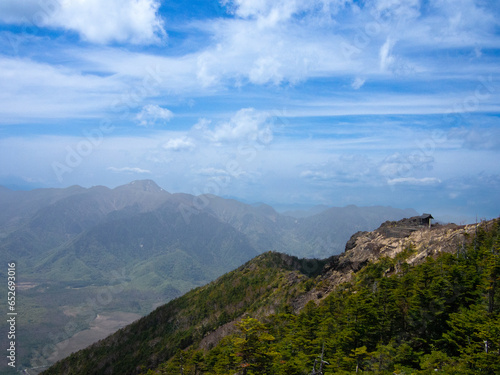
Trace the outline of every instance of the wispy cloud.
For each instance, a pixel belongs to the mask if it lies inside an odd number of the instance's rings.
[[[365,83],[366,81],[366,79],[360,77],[356,77],[351,84],[351,87],[356,90],[360,89]]]
[[[402,178],[397,178],[388,180],[388,184],[391,185],[402,184],[423,186],[436,185],[441,183],[441,180],[437,178],[432,177],[418,178],[409,177],[406,177]]]
[[[0,94],[0,110],[1,118],[0,123],[17,122],[47,118],[58,119],[62,118],[66,119],[82,117],[86,118],[100,116],[110,105],[114,93],[125,92],[126,85],[114,78],[105,78],[94,75],[84,75],[81,71],[44,62],[38,62],[25,58],[5,57],[0,54],[0,80],[2,87]]]
[[[377,0],[373,2],[373,6],[375,14],[380,18],[389,19],[395,20],[401,22],[406,22],[410,20],[414,19],[421,15],[420,9],[421,3],[419,0]]]
[[[151,104],[143,107],[141,111],[136,115],[136,119],[138,123],[138,125],[146,127],[150,126],[154,126],[156,124],[163,124],[171,120],[174,116],[173,112],[165,108],[163,108],[157,105],[151,105]]]
[[[123,167],[119,168],[113,167],[108,167],[107,170],[117,173],[124,173],[149,174],[152,172],[148,170],[135,167]]]
[[[170,139],[162,145],[162,148],[166,150],[176,151],[191,150],[195,147],[195,144],[193,140],[187,137],[180,137],[182,138],[178,138]]]
[[[380,49],[380,67],[381,71],[387,71],[393,65],[395,61],[395,57],[392,54],[392,50],[396,42],[390,37],[387,38],[387,39]]]
[[[459,128],[454,128],[449,131],[448,136],[451,139],[461,142],[463,147],[475,150],[500,150],[500,129],[496,127],[482,127],[476,126],[472,128],[467,128],[463,126]]]

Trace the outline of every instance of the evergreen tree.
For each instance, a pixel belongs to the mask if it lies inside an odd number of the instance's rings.
[[[234,356],[238,358],[237,366],[241,369],[241,374],[245,375],[260,374],[271,374],[272,362],[277,353],[270,350],[270,343],[274,338],[268,331],[265,325],[256,319],[248,317],[241,320],[237,325],[239,331],[239,335],[233,339],[235,351]]]

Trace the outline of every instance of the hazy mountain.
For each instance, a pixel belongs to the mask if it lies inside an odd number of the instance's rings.
[[[380,206],[366,207],[348,206],[343,208],[318,206],[310,210],[318,214],[306,213],[300,217],[293,217],[289,214],[279,214],[271,206],[263,204],[257,205],[249,205],[236,201],[210,195],[202,197],[206,203],[206,211],[215,216],[220,220],[229,224],[239,231],[245,234],[259,253],[270,250],[288,253],[296,256],[322,258],[341,253],[351,235],[358,231],[367,231],[375,229],[383,222],[389,220],[397,220],[419,214],[414,209],[408,209],[404,210]]]
[[[15,191],[0,192],[0,210],[3,214],[4,220],[0,228],[0,232],[4,238],[0,243],[0,249],[5,254],[18,259],[22,263],[33,265],[45,256],[46,251],[60,247],[85,231],[105,222],[117,212],[121,215],[131,215],[155,209],[162,203],[166,201],[170,195],[151,181],[141,181],[113,189],[101,186],[85,189],[77,186],[64,189],[41,189],[33,191]],[[11,213],[11,219],[6,218]]]
[[[315,215],[320,213],[330,208],[329,206],[325,205],[316,205],[316,206],[305,208],[307,209],[290,209],[282,212],[283,215],[290,216],[296,218],[303,218]]]
[[[211,195],[205,197],[207,204],[205,210],[219,220],[230,225],[247,237],[254,248],[260,253],[271,250],[292,253],[296,250],[293,244],[295,235],[293,231],[296,226],[293,218],[278,214],[271,206],[263,204],[255,205],[249,205],[233,200],[225,199]]]
[[[13,191],[3,188],[0,192],[0,248],[6,254],[19,256],[31,266],[37,262],[50,263],[43,259],[47,251],[57,249],[58,253],[64,252],[67,247],[66,242],[72,241],[78,236],[87,236],[86,231],[95,230],[102,225],[108,232],[113,225],[126,225],[120,219],[137,217],[126,223],[133,228],[138,227],[134,220],[144,220],[139,214],[158,211],[157,215],[163,215],[166,211],[175,212],[187,223],[202,213],[221,223],[227,224],[244,236],[257,253],[273,250],[301,256],[323,257],[340,253],[349,236],[359,230],[372,230],[385,220],[393,220],[415,215],[415,210],[401,210],[388,207],[355,207],[321,209],[319,214],[298,218],[278,213],[270,206],[263,204],[257,206],[245,204],[232,199],[225,199],[210,195],[196,197],[188,194],[170,194],[150,180],[138,181],[112,189],[101,186],[86,189],[76,186],[65,189],[40,189],[32,191]],[[161,227],[155,225],[148,235],[153,238],[162,235]],[[200,239],[198,246],[203,247],[205,242]],[[174,214],[169,220],[179,220]],[[177,238],[178,243],[184,238]]]
[[[186,223],[180,214],[166,205],[153,211],[111,219],[86,231],[70,242],[52,251],[48,255],[35,269],[37,273],[67,281],[80,280],[90,283],[100,280],[105,280],[112,270],[125,268],[131,279],[131,285],[139,289],[172,290],[180,284],[184,285],[177,293],[183,293],[192,288],[213,279],[220,274],[241,264],[257,254],[245,236],[230,226],[215,220],[204,212],[192,217],[190,222]],[[69,272],[64,271],[63,265],[79,263],[80,267]]]
[[[250,259],[258,253],[243,233],[206,212],[199,212],[186,220],[179,210],[180,203],[193,201],[189,195],[171,195],[151,181],[137,181],[112,189],[100,186],[87,189],[78,188],[62,189],[56,193],[47,194],[44,202],[40,199],[41,208],[0,242],[1,251],[26,267],[25,273],[35,275],[38,280],[76,281],[91,284],[104,284],[111,270],[125,268],[132,278],[135,287],[155,286],[155,290],[174,289],[176,284],[184,285],[176,292],[179,294],[208,281]]]
[[[40,209],[56,202],[65,197],[84,192],[86,190],[78,186],[75,186],[64,189],[39,189],[28,191],[14,191],[1,186],[0,192],[0,225],[1,235],[5,235],[5,233],[15,228],[36,213]]]
[[[341,253],[346,242],[354,232],[375,229],[381,222],[416,215],[415,210],[401,210],[388,207],[355,207],[321,209],[319,214],[298,218],[278,213],[269,205],[248,205],[232,199],[225,199],[212,195],[194,196],[187,194],[170,194],[150,180],[138,181],[112,189],[100,186],[87,189],[75,186],[65,189],[40,189],[32,191],[13,191],[4,188],[0,190],[0,211],[2,215],[0,222],[0,250],[10,259],[15,259],[26,268],[26,275],[37,275],[37,279],[50,279],[58,274],[57,280],[102,280],[108,270],[124,267],[134,275],[138,275],[136,267],[148,268],[148,264],[165,263],[165,256],[171,264],[176,264],[175,257],[182,263],[192,263],[197,271],[191,274],[198,281],[206,281],[240,264],[256,254],[271,250],[302,256],[322,258]],[[160,273],[150,273],[153,279],[173,276]],[[200,285],[186,281],[184,292],[188,286]]]

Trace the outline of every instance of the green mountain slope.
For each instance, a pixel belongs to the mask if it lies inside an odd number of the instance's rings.
[[[438,226],[432,229],[415,227],[403,238],[401,232],[394,237],[386,227],[397,228],[399,223],[388,223],[372,234],[370,243],[358,236],[352,251],[322,261],[304,260],[278,253],[264,253],[236,270],[159,308],[149,315],[104,340],[57,363],[43,374],[211,374],[287,374],[291,375],[308,374],[323,346],[325,361],[324,374],[374,373],[383,374],[428,374],[436,372],[450,374],[498,374],[500,369],[500,299],[498,291],[500,280],[500,220],[493,220],[478,227]],[[406,247],[395,250],[391,243],[405,239]]]
[[[164,287],[176,288],[177,281],[186,285],[177,292],[183,293],[196,286],[208,282],[229,269],[234,268],[257,255],[244,236],[228,225],[214,220],[209,216],[202,213],[193,217],[189,223],[185,222],[180,214],[166,207],[166,208],[108,221],[85,232],[69,243],[54,250],[34,270],[48,280],[57,278],[61,281],[71,282],[77,280],[93,283],[100,281],[105,284],[111,271],[117,269],[124,269],[131,279],[129,286],[139,289],[161,291],[162,285],[155,285],[160,279]],[[71,270],[65,273],[63,265],[77,263],[85,266],[78,272]]]
[[[304,291],[304,282],[309,278],[305,273],[302,262],[297,258],[277,253],[265,253],[204,287],[197,288],[159,308],[146,317],[118,332],[108,339],[70,357],[46,372],[47,374],[78,373],[84,374],[99,373],[140,373],[142,368],[153,367],[173,356],[179,348],[184,348],[202,339],[207,333],[211,332],[247,312],[283,310],[289,309],[288,300]]]

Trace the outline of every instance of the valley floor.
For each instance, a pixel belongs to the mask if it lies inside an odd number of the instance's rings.
[[[90,324],[90,328],[79,332],[67,340],[61,342],[56,345],[56,350],[48,359],[49,363],[54,363],[68,356],[72,353],[85,348],[90,345],[108,336],[123,327],[142,317],[139,314],[123,312],[115,312],[113,313],[101,314],[97,315],[96,319]]]

